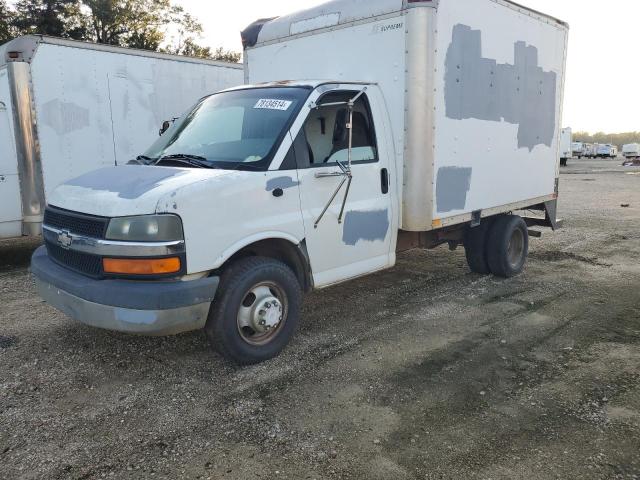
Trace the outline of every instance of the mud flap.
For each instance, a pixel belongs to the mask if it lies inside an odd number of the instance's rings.
[[[553,231],[555,231],[562,227],[563,222],[557,218],[557,199],[553,199],[555,200],[548,201],[544,203],[545,215],[545,219],[547,226],[551,227]]]

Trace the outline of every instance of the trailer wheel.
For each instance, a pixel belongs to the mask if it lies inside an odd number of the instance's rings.
[[[522,272],[528,255],[528,231],[527,226],[523,219],[516,215],[506,215],[498,218],[493,224],[488,234],[487,254],[488,264],[491,271],[494,275],[506,278],[510,278]]]
[[[468,265],[472,272],[485,275],[491,273],[488,263],[486,246],[488,234],[492,223],[492,219],[485,219],[478,227],[470,228],[465,232],[464,243],[465,253]]]
[[[240,365],[255,364],[277,356],[288,343],[298,325],[302,296],[301,287],[294,273],[283,263],[273,259],[262,257],[251,257],[240,260],[228,268],[222,275],[217,295],[212,304],[205,329],[212,347],[226,358]]]

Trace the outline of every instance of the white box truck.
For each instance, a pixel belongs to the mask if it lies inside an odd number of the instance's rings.
[[[143,154],[147,164],[105,168],[64,183],[51,194],[44,222],[45,245],[33,254],[32,267],[41,297],[74,318],[97,327],[137,333],[164,334],[204,328],[216,350],[238,363],[254,363],[273,357],[287,344],[299,320],[302,294],[395,266],[397,252],[415,248],[464,245],[471,271],[507,277],[520,273],[527,258],[530,226],[557,227],[556,213],[567,24],[503,0],[369,1],[340,0],[291,15],[251,25],[243,34],[247,85],[206,97],[180,119]],[[524,209],[541,212],[526,219],[517,214]]]
[[[573,158],[572,128],[565,128],[561,130],[560,149],[560,166],[566,166],[568,159]]]
[[[586,154],[587,145],[583,142],[572,142],[572,156],[577,158],[580,159]]]
[[[158,134],[158,126],[162,121],[177,117],[204,95],[244,83],[241,65],[37,36],[24,36],[0,46],[0,205],[0,238],[39,234],[46,200],[55,187],[64,181],[95,169],[125,163],[133,158],[148,146]]]
[[[596,157],[601,158],[616,158],[618,154],[618,147],[614,145],[610,144],[599,144],[597,147]]]
[[[625,158],[630,159],[635,159],[640,158],[640,144],[636,143],[631,143],[633,144],[626,144],[623,146],[622,153]]]
[[[596,145],[589,143],[585,143],[584,146],[584,156],[587,158],[596,158],[597,144]]]

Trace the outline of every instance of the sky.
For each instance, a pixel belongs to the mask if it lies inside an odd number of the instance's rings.
[[[519,0],[519,3],[559,18],[569,23],[571,28],[570,33],[563,126],[572,127],[574,131],[604,132],[611,133],[633,131],[640,131],[640,43],[640,2],[634,0]],[[242,0],[237,2],[217,2],[197,0],[175,0],[200,20],[204,28],[202,43],[214,47],[222,46],[227,49],[242,51],[239,32],[258,18],[277,16],[324,3],[324,0]]]

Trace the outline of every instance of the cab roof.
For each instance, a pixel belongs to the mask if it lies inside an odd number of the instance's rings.
[[[260,84],[244,85],[233,87],[223,91],[232,91],[262,88],[295,87],[297,87],[314,89],[322,85],[375,85],[375,83],[366,81],[358,82],[351,81],[347,82],[343,80],[329,80],[312,79],[308,80],[287,80],[259,83]]]

